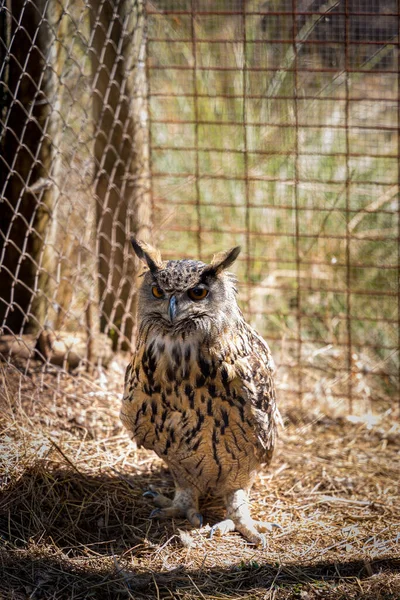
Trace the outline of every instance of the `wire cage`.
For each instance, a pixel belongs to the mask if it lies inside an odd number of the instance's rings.
[[[236,266],[241,306],[245,315],[270,344],[278,366],[278,385],[285,395],[307,404],[317,399],[323,409],[342,404],[349,411],[389,405],[399,399],[400,292],[399,115],[399,3],[392,0],[216,0],[157,0],[144,5],[137,0],[73,1],[2,1],[1,21],[1,236],[0,349],[3,363],[43,372],[76,370],[77,381],[83,369],[110,365],[118,352],[129,349],[135,334],[134,316],[138,266],[129,247],[130,234],[155,241],[166,258],[192,257],[207,260],[217,251],[239,244],[243,249]]]

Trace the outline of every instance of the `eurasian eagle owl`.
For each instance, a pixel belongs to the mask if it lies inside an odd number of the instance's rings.
[[[177,488],[173,500],[150,490],[145,495],[152,498],[157,508],[150,516],[167,517],[186,517],[195,527],[201,527],[203,519],[199,511],[199,498],[207,492],[222,497],[226,506],[226,519],[213,527],[212,532],[224,533],[235,529],[253,543],[264,543],[263,531],[270,529],[272,524],[254,521],[250,516],[248,494],[261,465],[270,463],[274,447],[279,414],[276,408],[273,376],[274,364],[268,345],[245,321],[237,303],[236,279],[227,269],[236,259],[240,251],[239,247],[217,254],[209,264],[188,259],[163,262],[159,252],[143,242],[131,241],[137,255],[147,266],[138,295],[138,336],[136,352],[127,368],[121,418],[131,435],[139,445],[152,450],[167,463]]]

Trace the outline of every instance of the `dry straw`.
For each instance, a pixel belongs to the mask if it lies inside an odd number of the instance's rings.
[[[209,539],[210,525],[222,516],[222,507],[212,499],[204,499],[205,528],[195,531],[184,521],[157,522],[148,519],[151,508],[142,494],[150,485],[171,494],[174,485],[162,462],[151,452],[134,449],[120,425],[118,417],[121,365],[114,362],[107,375],[77,379],[63,374],[57,383],[54,374],[43,375],[33,369],[28,378],[12,368],[2,371],[1,398],[1,470],[0,523],[3,598],[208,598],[277,598],[399,598],[400,588],[400,564],[399,453],[400,431],[389,410],[379,418],[319,416],[315,405],[306,410],[281,400],[286,422],[271,469],[261,474],[252,492],[253,510],[258,518],[279,522],[284,528],[269,535],[267,550],[255,549],[236,534]]]

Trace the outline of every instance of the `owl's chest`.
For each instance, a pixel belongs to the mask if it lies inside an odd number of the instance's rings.
[[[242,381],[238,378],[229,378],[223,363],[183,347],[174,353],[175,359],[166,361],[158,358],[157,354],[145,355],[140,362],[134,365],[127,379],[122,415],[123,420],[139,444],[154,451],[168,463],[176,479],[190,480],[203,491],[212,488],[225,485],[228,480],[244,479],[243,486],[257,465],[255,450],[257,443],[250,407],[243,393]]]
[[[258,466],[257,451],[258,442],[250,403],[247,398],[243,378],[234,370],[240,361],[238,355],[234,354],[229,363],[229,355],[222,359],[221,355],[195,345],[182,342],[177,345],[165,339],[153,340],[137,353],[132,364],[128,369],[121,417],[131,434],[139,444],[154,451],[167,462],[176,479],[182,478],[192,481],[203,490],[228,485],[228,481],[242,479],[241,486]]]
[[[195,388],[189,382],[175,385],[171,395],[166,391],[153,394],[150,398],[142,391],[137,390],[136,397],[137,406],[132,415],[130,428],[138,443],[146,448],[154,451],[167,462],[177,480],[191,481],[203,492],[224,485],[229,481],[244,480],[240,485],[245,485],[250,475],[257,469],[258,463],[255,451],[256,445],[254,426],[245,406],[239,400],[218,393],[213,384]]]

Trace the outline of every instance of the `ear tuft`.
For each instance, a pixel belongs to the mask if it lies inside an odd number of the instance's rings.
[[[237,258],[241,250],[241,246],[237,246],[226,251],[223,251],[214,255],[210,265],[208,265],[207,272],[217,274],[229,267]]]
[[[139,241],[132,237],[131,242],[134,250],[139,259],[146,263],[149,268],[151,272],[156,272],[161,268],[162,264],[162,260],[161,256],[160,251],[156,249],[149,244],[143,241]]]

